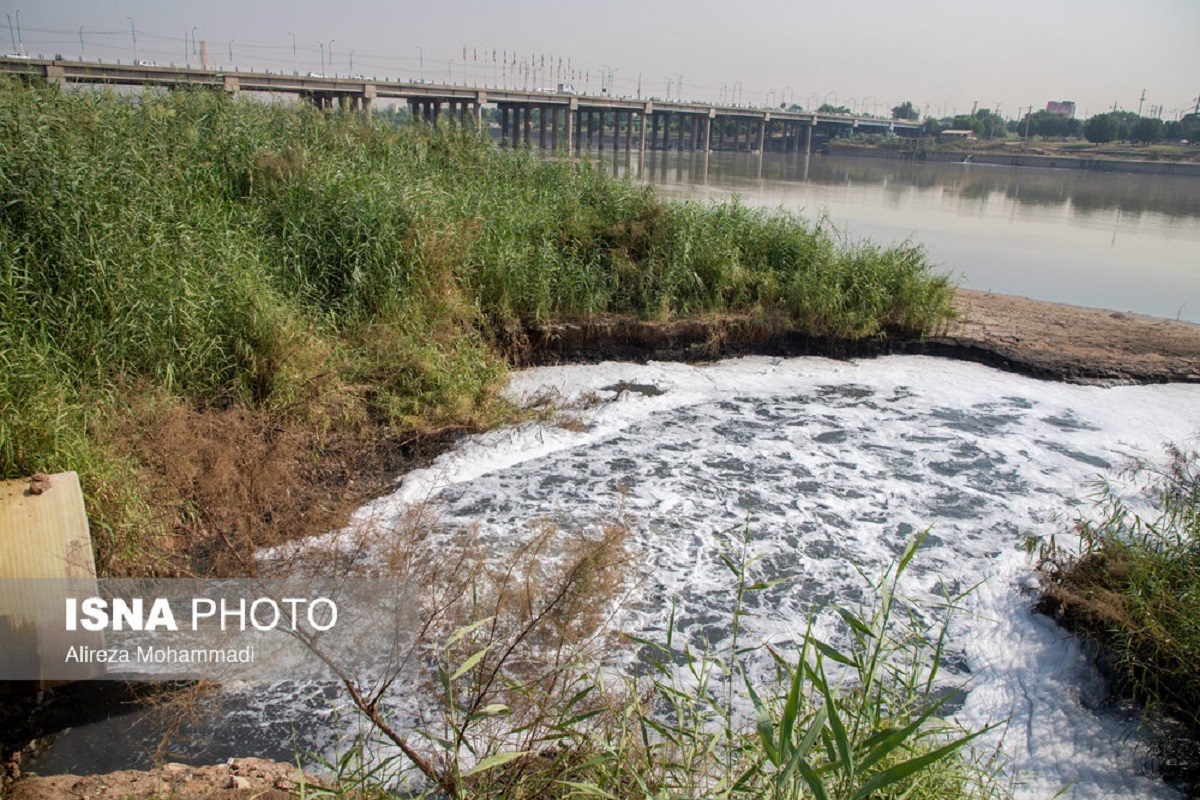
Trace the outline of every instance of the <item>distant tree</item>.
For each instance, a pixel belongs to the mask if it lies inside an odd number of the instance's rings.
[[[1164,125],[1164,138],[1171,141],[1186,141],[1192,143],[1200,142],[1200,114],[1190,113],[1179,120],[1169,122]]]
[[[1020,135],[1024,135],[1027,128],[1030,136],[1038,136],[1050,138],[1059,138],[1078,137],[1082,131],[1082,124],[1079,120],[1069,119],[1064,116],[1043,110],[1039,110],[1031,115],[1027,114],[1018,124],[1017,131]]]
[[[945,122],[929,115],[923,122],[923,134],[931,136],[936,136],[949,126]]]
[[[987,109],[978,109],[973,116],[981,123],[982,127],[979,132],[982,137],[986,139],[1003,138],[1007,136],[1006,122],[1003,118]]]
[[[1164,123],[1157,118],[1141,117],[1130,128],[1130,139],[1135,142],[1147,144],[1161,141],[1164,137]]]
[[[835,106],[824,102],[818,109],[819,113],[850,114],[851,110],[847,107],[843,106]]]
[[[892,118],[896,120],[915,120],[919,119],[919,114],[910,100],[903,103],[891,109]]]
[[[1091,143],[1105,143],[1117,140],[1120,136],[1121,130],[1121,122],[1113,113],[1103,113],[1095,115],[1088,119],[1084,125],[1084,135]]]
[[[982,135],[984,128],[983,121],[973,115],[967,114],[963,114],[953,117],[948,127],[952,130],[969,130],[978,135]]]

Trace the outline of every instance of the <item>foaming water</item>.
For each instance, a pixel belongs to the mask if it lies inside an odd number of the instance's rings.
[[[1138,458],[1161,458],[1163,442],[1187,440],[1200,428],[1200,386],[1097,388],[1038,382],[971,364],[916,357],[895,357],[852,363],[813,359],[741,359],[708,366],[611,364],[538,369],[515,375],[511,390],[516,397],[555,392],[565,399],[598,396],[600,403],[581,412],[582,431],[533,425],[474,438],[429,468],[406,477],[400,491],[363,512],[386,517],[413,500],[437,497],[446,526],[475,525],[499,553],[534,520],[550,518],[565,530],[582,530],[625,512],[651,570],[638,607],[627,611],[620,624],[641,636],[662,637],[673,606],[678,633],[695,645],[718,644],[726,637],[735,588],[721,557],[720,531],[746,531],[761,579],[790,579],[749,598],[748,636],[784,646],[796,642],[810,613],[829,601],[861,600],[868,576],[879,576],[916,532],[932,529],[902,589],[929,602],[976,585],[953,629],[946,668],[968,687],[956,718],[972,727],[1001,723],[987,747],[1000,741],[1022,781],[1022,795],[1044,798],[1071,784],[1070,797],[1173,796],[1172,791],[1144,771],[1145,754],[1129,736],[1130,718],[1101,705],[1104,687],[1075,640],[1050,621],[1031,612],[1034,583],[1023,536],[1065,535],[1067,516],[1085,502],[1095,480]]]
[[[967,689],[956,718],[971,728],[1000,723],[982,747],[1001,747],[1018,774],[1021,796],[1045,798],[1070,785],[1066,797],[1175,797],[1173,791],[1145,769],[1145,752],[1130,734],[1131,717],[1104,705],[1105,688],[1076,641],[1051,621],[1031,612],[1035,582],[1022,538],[1053,535],[1069,540],[1067,519],[1085,505],[1094,481],[1138,458],[1162,458],[1164,442],[1189,440],[1200,428],[1200,386],[1086,387],[1031,380],[968,363],[919,357],[890,357],[856,362],[804,359],[743,358],[704,366],[653,363],[541,368],[515,374],[509,391],[517,398],[556,394],[565,402],[581,400],[578,423],[566,427],[532,424],[471,437],[426,469],[407,474],[395,493],[359,510],[359,521],[386,529],[414,503],[436,503],[443,536],[469,525],[499,560],[541,520],[552,519],[567,536],[624,517],[648,571],[617,625],[641,637],[662,640],[673,608],[678,642],[717,647],[727,638],[736,587],[721,559],[728,537],[749,536],[758,580],[788,579],[748,598],[743,642],[766,641],[785,649],[802,635],[809,615],[831,601],[855,603],[916,532],[931,530],[901,589],[931,607],[948,592],[970,591],[952,629],[943,672]],[[256,753],[298,745],[315,752],[329,747],[330,730],[348,726],[349,715],[338,718],[329,689],[282,684],[229,695],[234,705]],[[396,696],[395,718],[415,724],[426,712],[416,692]],[[89,737],[93,754],[113,738],[111,726]],[[310,721],[307,732],[291,726],[299,717]]]

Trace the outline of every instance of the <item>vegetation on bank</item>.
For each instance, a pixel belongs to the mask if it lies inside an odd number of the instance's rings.
[[[506,413],[499,397],[508,358],[521,349],[525,324],[608,313],[664,320],[683,315],[733,313],[763,317],[820,336],[855,338],[927,331],[951,315],[952,288],[914,245],[887,248],[843,242],[826,225],[730,203],[666,203],[650,188],[612,179],[587,164],[502,152],[467,134],[396,127],[355,114],[331,115],[300,105],[266,105],[199,90],[125,96],[7,83],[0,96],[0,479],[74,468],[84,479],[102,571],[144,570],[148,531],[180,534],[223,527],[214,512],[238,500],[245,513],[230,514],[229,525],[284,516],[255,504],[272,476],[286,489],[336,441],[376,441],[406,432],[489,425]],[[294,466],[247,465],[247,453],[283,449]],[[235,428],[245,435],[201,460],[195,453]]]
[[[1101,665],[1116,679],[1117,689],[1135,697],[1153,712],[1166,774],[1181,773],[1195,791],[1200,783],[1200,686],[1200,510],[1200,451],[1171,447],[1169,464],[1161,468],[1142,463],[1125,473],[1122,490],[1107,482],[1099,485],[1092,514],[1077,521],[1080,549],[1065,549],[1053,541],[1041,544],[1040,569],[1045,577],[1043,607],[1099,647]]]

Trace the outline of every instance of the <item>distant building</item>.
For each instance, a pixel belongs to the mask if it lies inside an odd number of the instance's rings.
[[[973,141],[977,140],[976,134],[970,130],[948,129],[943,131],[939,134],[939,138],[942,142],[961,141]]]
[[[1073,119],[1076,105],[1074,101],[1049,101],[1046,106],[1046,111],[1052,114],[1058,115],[1068,119]]]

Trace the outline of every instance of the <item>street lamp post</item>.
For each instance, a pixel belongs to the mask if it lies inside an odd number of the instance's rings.
[[[80,59],[83,60],[85,53],[85,48],[83,34],[83,27],[82,24],[79,28],[80,52]]]
[[[351,50],[349,54],[349,73],[352,78],[354,74],[353,63],[353,56],[355,51]]]
[[[330,39],[328,45],[329,61],[329,65],[330,69],[334,71],[336,76],[336,71],[334,65],[333,44],[337,39]]]
[[[193,26],[191,31],[192,43],[192,54],[194,57],[197,53],[196,44],[196,39],[195,34],[199,26]]]
[[[17,39],[19,51],[23,56],[25,53],[23,45],[23,39],[19,19],[20,9],[17,9],[15,13],[16,21]]]
[[[419,58],[419,66],[421,77],[423,77],[423,47],[420,45],[413,46],[418,50]]]
[[[296,74],[297,72],[297,51],[295,35],[294,33],[289,32],[289,36],[290,36],[292,40],[293,50],[293,73]]]
[[[230,64],[231,68],[233,66],[234,58],[233,56],[232,45],[234,41],[233,39],[230,39],[228,43],[228,52]]]
[[[320,41],[318,43],[320,48],[321,58],[321,71],[320,73],[323,78],[325,72],[325,60],[324,56],[325,48],[324,42]]]

